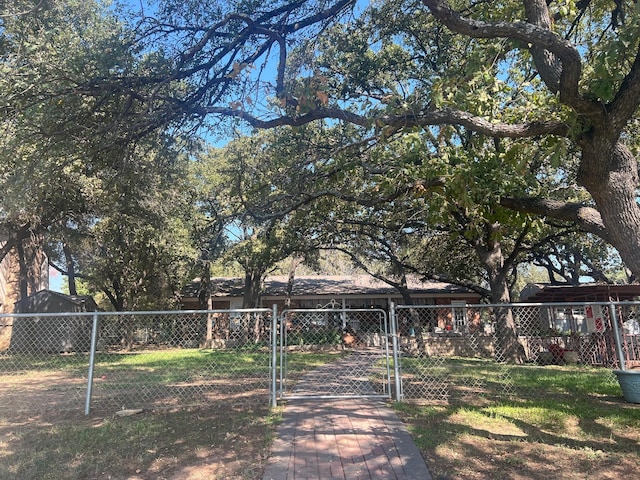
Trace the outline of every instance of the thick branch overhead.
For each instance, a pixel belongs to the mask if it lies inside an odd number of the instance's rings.
[[[436,125],[463,125],[470,129],[488,136],[506,138],[527,138],[542,135],[555,135],[563,137],[569,133],[569,127],[562,122],[554,120],[546,121],[536,121],[519,124],[495,123],[463,111],[448,108],[432,111],[428,111],[420,115],[388,115],[371,117],[336,108],[319,108],[298,116],[286,116],[265,120],[255,117],[244,110],[220,107],[196,107],[192,112],[201,115],[216,115],[240,118],[256,128],[274,128],[280,126],[300,126],[322,119],[329,119],[342,120],[356,125],[367,126],[378,124],[394,127],[414,127],[419,126],[426,127]]]
[[[583,230],[587,232],[592,233],[606,240],[608,236],[607,232],[599,212],[594,208],[578,203],[573,203],[547,199],[537,198],[512,198],[506,197],[501,199],[501,205],[514,210],[545,216],[555,219],[576,223]]]

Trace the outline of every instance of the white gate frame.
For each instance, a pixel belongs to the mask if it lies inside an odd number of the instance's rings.
[[[274,305],[272,318],[271,359],[271,406],[276,407],[279,400],[302,398],[391,398],[395,395],[397,397],[400,391],[398,355],[398,343],[394,315],[390,316],[385,309],[329,308],[301,309],[285,309],[278,316],[276,304]],[[385,378],[386,394],[323,395],[308,395],[302,396],[286,395],[285,390],[286,374],[285,370],[286,344],[286,325],[285,318],[287,313],[331,313],[344,315],[358,313],[378,313],[384,326],[384,331],[378,332],[383,338],[384,345],[380,344],[384,353],[386,373]],[[393,364],[395,385],[392,384],[390,363],[393,358]],[[391,349],[388,343],[391,339]]]

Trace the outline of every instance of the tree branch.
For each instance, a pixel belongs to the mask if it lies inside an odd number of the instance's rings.
[[[506,197],[501,199],[500,204],[505,207],[513,210],[547,216],[555,219],[573,222],[577,224],[583,231],[591,233],[598,236],[606,241],[611,243],[608,233],[605,227],[600,214],[595,208],[579,203],[574,203],[538,198],[510,198]]]
[[[640,103],[640,46],[639,46],[631,69],[624,79],[614,99],[610,104],[608,109],[611,122],[612,135],[617,139],[628,122],[628,121],[636,112]]]
[[[61,274],[66,276],[70,275],[69,274],[68,270],[66,270],[58,265],[50,259],[49,260],[49,266],[50,266]],[[83,279],[92,279],[92,277],[79,273],[74,273],[74,277],[76,278]]]
[[[553,33],[546,25],[543,20],[545,16],[543,12],[534,12],[535,7],[542,8],[541,4],[545,0],[526,0],[525,4],[529,5],[530,21],[537,21],[539,25],[527,22],[485,22],[463,17],[450,6],[446,0],[422,0],[437,19],[455,33],[459,33],[472,38],[507,38],[520,41],[527,45],[531,45],[533,52],[537,58],[536,65],[548,87],[552,92],[559,92],[561,102],[588,116],[603,114],[602,106],[597,102],[586,100],[579,95],[578,86],[581,74],[581,58],[579,53],[570,42]],[[553,71],[556,67],[555,56],[562,64],[559,79]],[[546,52],[546,57],[543,61],[541,52]]]
[[[460,280],[455,278],[451,278],[446,275],[433,273],[422,273],[423,279],[431,280],[439,282],[447,283],[469,289],[470,290],[478,294],[485,299],[491,298],[491,293],[489,289],[484,288],[477,284],[469,281]]]
[[[355,253],[347,249],[342,247],[337,246],[335,247],[327,248],[327,250],[332,250],[341,252],[347,255],[356,266],[371,276],[387,284],[396,289],[399,293],[403,293],[403,286],[401,282],[394,280],[387,276],[377,272],[369,268],[364,262],[359,259]],[[404,289],[409,293],[407,288],[405,286]]]
[[[0,263],[17,244],[31,235],[31,225],[28,223],[15,229],[7,224],[4,225],[0,224],[0,232],[4,232],[4,236],[0,240]]]
[[[464,111],[448,108],[432,111],[426,111],[417,115],[385,115],[370,117],[337,108],[319,108],[298,116],[284,116],[266,120],[260,119],[243,110],[213,106],[207,107],[193,107],[192,112],[201,115],[211,114],[239,118],[245,121],[255,128],[268,129],[283,126],[302,126],[317,120],[326,119],[342,120],[359,126],[368,127],[375,125],[382,125],[396,127],[426,127],[436,125],[462,125],[479,133],[493,137],[512,138],[526,138],[547,135],[567,136],[570,128],[565,123],[556,120],[540,121],[518,124],[494,123],[484,118],[476,116]]]
[[[298,192],[294,195],[300,198],[280,210],[264,213],[257,210],[266,210],[264,205],[253,206],[245,204],[246,210],[252,217],[261,221],[283,217],[300,208],[309,204],[318,199],[325,197],[333,197],[347,202],[351,202],[364,207],[370,207],[394,201],[403,195],[417,189],[423,190],[436,187],[443,186],[446,180],[444,177],[437,177],[433,179],[425,179],[414,182],[408,182],[400,186],[387,195],[376,197],[367,197],[344,192],[340,190],[326,189],[313,192]]]
[[[25,10],[15,12],[5,13],[0,13],[0,18],[5,18],[17,16],[21,16],[31,14],[37,12],[44,4],[45,0],[39,0],[37,4],[30,8],[25,8]]]

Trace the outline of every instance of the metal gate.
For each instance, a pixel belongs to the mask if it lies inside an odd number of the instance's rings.
[[[346,398],[367,397],[390,398],[391,393],[393,338],[387,313],[380,309],[291,309],[283,311],[279,317],[278,337],[276,342],[278,350],[277,369],[279,373],[278,398],[282,400],[306,398]]]

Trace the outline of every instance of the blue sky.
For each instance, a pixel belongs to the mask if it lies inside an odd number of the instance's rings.
[[[49,272],[49,289],[56,291],[61,291],[67,280],[65,276],[62,275],[56,270],[50,267]],[[149,15],[155,8],[149,7],[149,0],[118,0],[123,3],[127,4],[136,10],[144,9],[145,14]],[[357,15],[361,14],[363,10],[369,6],[371,0],[358,0],[356,8]]]
[[[59,291],[58,292],[62,291],[62,286],[67,277],[63,278],[61,274],[56,270],[50,267],[49,270],[49,290]]]

